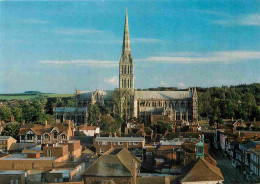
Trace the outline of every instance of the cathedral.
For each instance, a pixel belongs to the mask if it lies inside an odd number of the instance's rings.
[[[136,118],[141,117],[146,121],[150,121],[152,115],[159,115],[168,116],[171,121],[181,120],[189,122],[190,121],[196,121],[198,117],[198,97],[197,92],[195,87],[186,91],[136,91],[134,88],[134,62],[131,51],[130,42],[128,19],[127,10],[126,10],[124,30],[122,52],[121,57],[119,63],[119,91],[127,91],[130,97],[126,107],[121,105],[121,109],[122,115],[126,116],[127,118],[136,117]],[[112,100],[113,90],[109,90],[83,91],[76,90],[76,108],[88,107],[86,106],[91,103],[96,104],[100,106],[105,106],[111,103]],[[125,96],[121,96],[121,103],[123,104],[125,100]]]

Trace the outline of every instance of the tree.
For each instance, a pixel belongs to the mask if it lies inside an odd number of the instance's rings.
[[[22,123],[23,118],[22,109],[20,106],[16,106],[12,107],[11,111],[14,117],[14,119],[20,123]]]
[[[18,135],[20,127],[20,124],[18,123],[11,123],[13,124],[8,124],[6,125],[1,133],[2,136],[11,136],[16,139],[18,139]]]
[[[11,108],[5,105],[4,105],[0,107],[0,116],[1,120],[10,120],[10,119],[12,115]]]
[[[100,111],[99,107],[95,104],[89,104],[88,109],[88,120],[90,124],[96,125],[97,123],[98,118],[100,113]]]
[[[159,120],[156,125],[155,123],[152,128],[154,129],[152,130],[157,130],[157,134],[158,133],[164,134],[166,131],[166,130],[170,131],[171,129],[171,125],[168,123],[162,120]]]
[[[101,116],[100,124],[99,124],[101,129],[104,133],[117,132],[118,132],[118,131],[121,127],[122,122],[122,118],[118,117],[114,118],[108,114],[104,115]]]

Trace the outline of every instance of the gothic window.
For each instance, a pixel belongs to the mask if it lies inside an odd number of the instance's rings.
[[[124,74],[126,74],[126,65],[124,68]]]
[[[132,80],[130,80],[130,89],[132,86]]]
[[[130,67],[130,74],[132,74],[132,67]]]
[[[126,87],[126,78],[124,81],[124,87]]]
[[[130,86],[129,87],[130,84],[130,80],[128,78],[128,89]],[[128,67],[128,69],[129,69],[129,68]]]

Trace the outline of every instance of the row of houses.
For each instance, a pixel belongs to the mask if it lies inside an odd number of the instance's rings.
[[[246,177],[248,181],[256,182],[260,182],[260,142],[258,139],[260,136],[260,132],[258,131],[244,131],[246,130],[238,131],[234,131],[232,135],[227,135],[223,129],[218,129],[215,133],[215,142],[216,148],[220,148],[232,161],[232,165],[236,168]]]

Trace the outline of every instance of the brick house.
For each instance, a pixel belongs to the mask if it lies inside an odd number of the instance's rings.
[[[86,184],[92,184],[101,183],[101,181],[108,180],[112,180],[114,183],[119,184],[131,184],[136,183],[136,178],[140,168],[140,160],[137,158],[126,149],[124,148],[122,149],[116,149],[107,154],[104,154],[101,156],[89,167],[86,170],[82,175],[84,180]]]
[[[12,144],[17,142],[18,141],[10,136],[0,136],[0,150],[2,150],[4,152],[9,151]]]
[[[113,148],[125,148],[132,152],[137,157],[142,159],[143,155],[143,149],[145,145],[145,138],[143,137],[96,137],[94,141],[94,146],[96,150],[96,153],[100,155],[108,151]]]
[[[79,162],[81,157],[81,150],[80,141],[66,141],[68,142],[58,144],[56,143],[48,144],[41,149],[41,146],[38,146],[32,149],[31,148],[23,150],[22,153],[9,154],[0,158],[0,175],[2,170],[3,172],[18,171],[27,171],[25,178],[26,183],[36,183],[43,182],[47,181],[48,177],[52,176],[52,180],[48,180],[51,182],[56,182],[61,181],[60,178],[62,178],[62,181],[67,181],[65,180],[73,181],[79,178],[81,173],[85,170],[85,166],[79,166]],[[69,176],[61,174],[61,170],[69,172]]]
[[[73,129],[74,129],[71,121],[68,121],[67,124],[49,124],[45,123],[45,125],[39,124],[30,124],[22,125],[20,128],[18,135],[21,143],[39,143],[39,144],[51,142],[62,142],[68,140],[72,135],[73,137]]]

